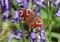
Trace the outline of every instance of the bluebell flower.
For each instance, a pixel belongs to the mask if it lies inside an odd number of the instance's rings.
[[[3,20],[8,21],[9,13],[9,11],[5,11],[3,14]]]
[[[6,11],[9,10],[9,4],[8,0],[1,0],[1,8]]]
[[[9,38],[9,42],[12,42],[12,39],[15,38],[15,34],[13,33],[12,33]]]
[[[15,38],[20,40],[22,37],[22,31],[20,30],[21,31],[16,31],[18,32],[16,36],[15,37]]]
[[[17,10],[14,11],[14,16],[12,22],[19,23],[19,11]]]
[[[35,15],[39,17],[40,15],[40,7],[36,7],[38,8],[34,9],[35,13]]]
[[[60,9],[59,7],[58,12],[53,16],[60,16]]]
[[[19,40],[22,38],[22,31],[20,29],[18,32],[17,30],[17,35],[13,33],[10,35],[9,40],[9,41],[13,41],[11,40],[15,38]]]
[[[27,10],[28,6],[28,1],[27,0],[23,0],[24,2],[23,1],[24,5],[24,9],[25,7]]]
[[[5,9],[8,10],[9,8],[9,2],[8,1],[10,0],[5,0]]]
[[[46,6],[42,3],[46,0],[32,0],[33,5],[36,4],[38,6],[33,10],[35,11],[35,15],[39,17],[40,15],[40,7],[46,8]]]
[[[28,1],[26,0],[16,0],[16,2],[20,5],[18,6],[22,6],[27,9],[28,7]]]
[[[58,0],[55,2],[56,6],[60,3],[60,0]]]
[[[46,7],[42,2],[45,2],[41,0],[41,3],[40,1],[37,1],[36,4],[41,7],[46,8]]]
[[[4,0],[1,0],[1,9],[4,10],[5,10]]]
[[[42,41],[46,40],[45,39],[45,36],[44,35],[45,31],[43,30],[41,30],[41,33],[40,33]]]
[[[60,2],[60,0],[56,0],[56,2],[55,2],[51,0],[49,1],[55,6],[57,6]]]
[[[42,29],[39,31],[41,38],[42,42],[44,42],[48,40],[46,39],[44,34],[45,32],[46,31]]]
[[[35,32],[31,32],[30,35],[30,40],[34,42],[36,42],[37,38]]]

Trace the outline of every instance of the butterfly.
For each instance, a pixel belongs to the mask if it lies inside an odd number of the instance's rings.
[[[21,16],[22,17],[24,22],[29,26],[35,29],[39,29],[38,30],[42,28],[43,26],[43,20],[35,15],[35,12],[31,9],[25,9],[23,8],[19,10],[19,16]]]

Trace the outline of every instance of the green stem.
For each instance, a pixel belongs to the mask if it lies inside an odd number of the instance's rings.
[[[51,23],[52,19],[51,14],[51,2],[50,4],[49,0],[48,1],[48,5],[49,3],[48,8],[48,22],[49,34],[49,42],[53,42],[51,40],[51,31],[52,27]]]
[[[22,21],[21,19],[20,21],[20,26],[22,30],[22,34],[23,42],[25,42],[25,32],[23,28]]]
[[[33,7],[32,2],[29,2],[29,8],[32,9]]]

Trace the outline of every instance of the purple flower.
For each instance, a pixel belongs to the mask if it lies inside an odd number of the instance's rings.
[[[13,38],[15,38],[19,40],[22,38],[22,31],[21,30],[17,32],[17,35],[13,33],[10,35],[9,40],[10,41],[12,41]]]
[[[34,9],[35,13],[35,15],[39,17],[40,15],[40,7],[36,7],[38,8]]]
[[[43,41],[45,39],[44,35],[45,31],[43,30],[41,30],[41,37]]]
[[[3,20],[8,21],[9,13],[9,11],[5,11],[3,14]]]
[[[19,11],[17,10],[14,11],[14,16],[12,22],[14,22],[19,23]]]
[[[20,5],[18,6],[22,6],[27,9],[28,7],[28,1],[26,0],[16,0],[16,2]]]
[[[37,38],[36,37],[35,32],[31,32],[30,35],[30,40],[34,42],[35,41],[36,42]]]
[[[5,10],[4,1],[5,0],[1,0],[1,9],[4,10]]]
[[[5,7],[7,11],[9,8],[8,0],[5,0],[5,5],[7,7]]]
[[[37,0],[36,4],[41,7],[46,8],[46,7],[42,2],[38,1]]]
[[[60,16],[60,7],[58,11],[54,16]]]
[[[9,5],[8,0],[1,0],[1,8],[6,11],[7,10],[9,9]]]
[[[41,29],[40,32],[40,34],[42,42],[45,42],[46,40],[45,35],[44,37],[45,30]]]
[[[16,34],[15,38],[20,40],[22,37],[22,31],[20,31],[22,30],[18,31],[17,36]]]
[[[55,2],[51,0],[49,1],[55,6],[57,6],[60,2],[60,0],[58,0]]]
[[[56,6],[60,3],[60,0],[58,0],[55,2]]]
[[[12,41],[13,38],[15,38],[15,34],[13,33],[12,33],[9,38],[9,41]]]
[[[23,1],[24,5],[24,9],[25,7],[27,10],[28,6],[28,1],[27,0],[23,0],[24,2]]]

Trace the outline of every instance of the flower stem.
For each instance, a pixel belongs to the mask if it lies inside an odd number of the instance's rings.
[[[25,34],[24,29],[22,24],[22,20],[20,20],[20,25],[22,32],[22,34],[23,42],[25,42]]]
[[[51,2],[50,4],[49,0],[48,1],[48,22],[49,34],[49,42],[51,42],[51,31],[52,27],[51,23],[52,19],[51,14]]]

